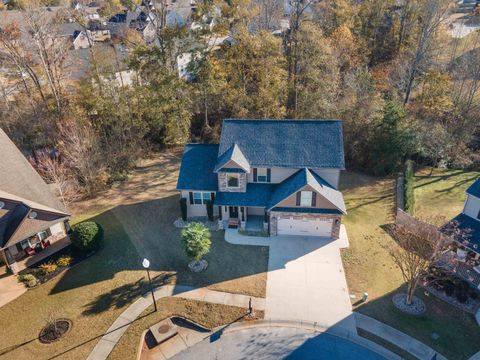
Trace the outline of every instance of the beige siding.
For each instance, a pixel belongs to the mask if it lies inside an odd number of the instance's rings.
[[[188,218],[193,217],[206,217],[207,215],[206,205],[202,204],[190,204],[189,191],[187,190],[182,190],[181,192],[181,196],[182,198],[186,198],[187,202],[187,216]],[[218,216],[218,207],[214,205],[213,211],[214,209],[214,216]],[[192,190],[192,192],[202,192],[200,191],[196,191]],[[179,216],[180,214],[180,204],[179,206]],[[209,191],[204,191],[207,192]]]
[[[300,169],[296,168],[271,167],[271,183],[280,183],[298,171]],[[311,170],[317,174],[334,187],[338,188],[339,179],[340,175],[340,170],[336,169],[313,169]],[[254,182],[253,173],[253,167],[251,171],[248,175],[248,182]]]
[[[336,207],[327,200],[321,195],[317,193],[316,201],[316,205],[315,208],[336,209]],[[296,193],[295,193],[290,196],[281,202],[277,205],[274,206],[276,207],[292,207],[294,208],[301,207],[296,205]],[[310,186],[306,186],[303,190],[308,191],[314,191]]]

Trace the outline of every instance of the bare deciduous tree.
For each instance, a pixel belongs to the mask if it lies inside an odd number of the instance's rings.
[[[407,305],[411,304],[416,289],[423,276],[427,274],[432,265],[439,259],[446,244],[445,238],[433,233],[420,235],[419,233],[414,233],[399,225],[395,225],[392,231],[395,241],[385,246],[393,260],[400,270],[403,278],[407,286],[407,294],[406,301]]]

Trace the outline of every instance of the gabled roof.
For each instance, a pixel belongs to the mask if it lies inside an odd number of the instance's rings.
[[[218,152],[218,145],[202,144],[187,144],[184,150],[177,185],[177,190],[194,190],[217,191],[218,185],[217,174],[213,172],[217,158]]]
[[[246,172],[249,173],[250,171],[250,165],[248,161],[238,145],[235,142],[230,148],[218,157],[216,166],[215,167],[215,172],[218,172],[219,170],[230,162],[233,162]]]
[[[36,206],[44,206],[61,213],[65,213],[65,208],[54,194],[49,186],[44,181],[2,129],[0,129],[0,152],[1,156],[0,167],[0,190],[5,193],[11,198],[11,196],[17,197],[22,201],[30,201],[36,203]]]
[[[220,141],[219,154],[225,154],[234,144],[238,145],[244,155],[248,160],[251,166],[271,166],[301,168],[305,167],[314,169],[327,168],[345,169],[344,156],[342,122],[338,120],[242,120],[226,119],[223,123]]]
[[[307,186],[309,186],[331,203],[334,206],[343,213],[346,214],[346,208],[344,202],[342,193],[334,188],[318,175],[305,168],[303,168],[295,173],[278,185],[271,197],[269,204],[270,209],[276,206],[288,197]]]
[[[461,213],[438,230],[444,234],[453,238],[457,242],[477,253],[480,253],[480,221],[476,220],[468,215]]]
[[[480,198],[480,178],[478,178],[466,191],[467,194]]]

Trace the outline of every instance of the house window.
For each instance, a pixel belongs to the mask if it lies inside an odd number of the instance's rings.
[[[227,187],[232,188],[238,188],[239,186],[239,175],[237,174],[227,174]]]
[[[45,240],[49,235],[47,231],[43,231],[37,234],[38,236],[41,241]]]
[[[208,192],[194,192],[193,195],[193,203],[198,205],[205,204],[206,204],[207,201],[211,200],[211,194]]]
[[[312,196],[312,191],[301,191],[300,202],[300,206],[308,206],[308,207],[312,206],[312,200],[313,194]]]
[[[257,168],[257,182],[262,183],[266,183],[267,181],[267,169],[265,168]]]

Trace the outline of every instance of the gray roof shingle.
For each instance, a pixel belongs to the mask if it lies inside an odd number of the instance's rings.
[[[334,168],[345,169],[343,142],[342,122],[338,120],[258,120],[228,119],[223,122],[219,151],[220,157],[236,143],[252,166],[272,166],[301,168],[305,167],[312,168]]]
[[[217,158],[218,152],[218,145],[204,144],[187,144],[184,150],[177,185],[177,190],[194,190],[217,191],[217,174],[213,172]]]
[[[479,178],[466,190],[467,194],[480,198],[480,178]]]
[[[215,205],[229,206],[244,206],[263,207],[267,207],[269,202],[270,198],[272,192],[275,187],[275,184],[269,184],[249,183],[247,186],[247,191],[243,193],[244,192],[217,192],[214,202]]]

